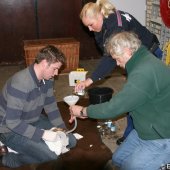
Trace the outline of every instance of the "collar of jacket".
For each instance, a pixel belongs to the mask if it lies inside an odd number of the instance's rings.
[[[39,81],[37,78],[34,68],[34,64],[33,64],[29,66],[29,70],[32,77],[37,86],[38,87],[42,86],[44,84],[43,81]]]
[[[143,60],[141,59],[149,54],[149,52],[145,46],[141,45],[138,50],[137,50],[126,64],[125,67],[128,74],[132,71],[135,65],[141,61],[139,60]]]

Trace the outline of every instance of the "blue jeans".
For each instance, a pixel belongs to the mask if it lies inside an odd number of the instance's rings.
[[[32,140],[25,137],[17,134],[13,132],[9,132],[11,133],[0,134],[0,141],[9,147],[17,152],[18,152],[18,154],[12,153],[11,152],[4,156],[3,157],[2,161],[3,165],[13,168],[19,167],[25,164],[40,163],[52,160],[57,159],[58,156],[48,148],[48,147],[42,139],[42,141],[38,143],[33,141]],[[46,116],[42,115],[39,121],[36,122],[32,124],[34,126],[45,129],[49,129],[53,127]],[[76,140],[72,133],[68,135],[69,139],[69,146],[67,147],[71,148],[75,146],[76,144]]]
[[[112,156],[112,160],[113,164],[117,166],[122,170],[159,170],[160,166],[170,162],[170,139],[166,139],[148,140],[143,140],[139,138],[137,133],[135,129],[131,131],[131,132],[125,140],[113,154]]]

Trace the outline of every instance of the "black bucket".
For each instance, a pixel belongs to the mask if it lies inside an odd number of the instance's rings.
[[[88,91],[89,98],[90,104],[97,104],[102,103],[108,101],[112,98],[113,91],[114,90],[108,87],[96,87],[94,88],[90,88]]]

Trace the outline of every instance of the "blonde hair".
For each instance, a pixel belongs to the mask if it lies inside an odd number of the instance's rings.
[[[113,4],[107,0],[97,0],[96,3],[90,2],[84,5],[84,6],[80,14],[80,19],[82,19],[84,17],[92,17],[90,18],[96,17],[100,12],[105,18],[109,18],[107,17],[116,10]]]
[[[111,35],[109,39],[107,40],[106,45],[106,49],[107,53],[111,54],[112,55],[121,56],[123,53],[125,48],[129,48],[132,52],[132,56],[133,55],[135,51],[136,52],[141,45],[141,42],[138,37],[135,33],[131,32],[123,31],[125,32],[121,32],[116,34]]]

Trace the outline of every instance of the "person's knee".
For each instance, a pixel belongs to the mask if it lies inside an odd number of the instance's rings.
[[[112,164],[119,167],[121,166],[120,163],[120,161],[117,155],[117,154],[114,153],[112,156]]]
[[[41,162],[44,162],[54,160],[58,158],[58,156],[53,152],[50,153],[45,155],[46,156],[41,156],[40,160],[41,158]]]
[[[136,161],[134,159],[134,161],[130,159],[126,159],[125,161],[125,159],[121,159],[120,155],[115,153],[112,155],[112,161],[113,165],[114,165],[122,169],[123,170],[129,170],[136,169],[134,170],[139,169],[140,169],[139,166],[140,164]]]
[[[71,148],[75,147],[77,143],[77,141],[75,137],[71,132],[69,135],[68,133],[69,143],[68,147]]]
[[[130,170],[143,169],[143,165],[142,167],[138,162],[131,160],[133,161],[128,161],[128,160],[124,162],[123,162],[121,166],[121,169],[126,170]]]

